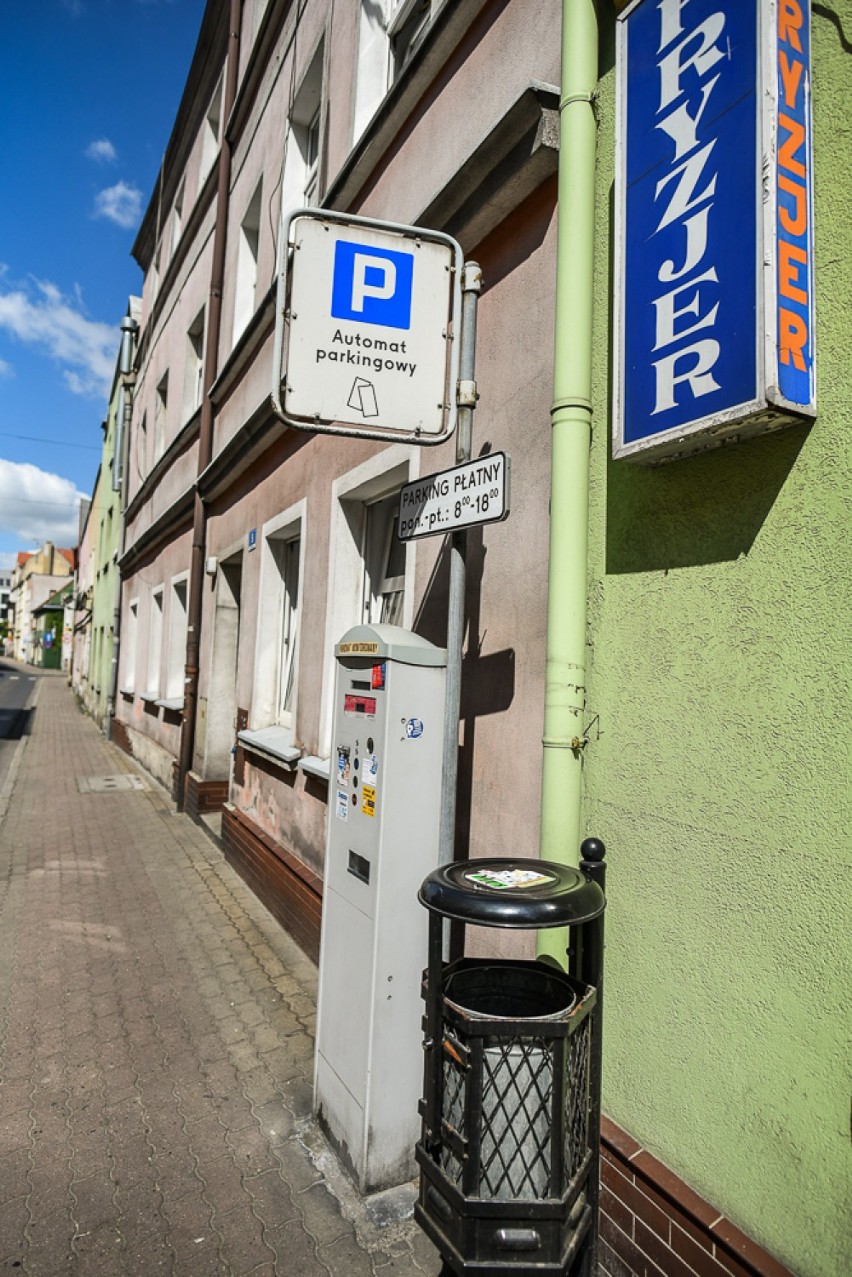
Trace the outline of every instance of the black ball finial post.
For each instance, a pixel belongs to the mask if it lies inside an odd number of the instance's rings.
[[[594,837],[588,837],[580,844],[580,867],[583,873],[603,889],[605,889],[606,871],[606,865],[605,861],[606,849],[602,840]]]

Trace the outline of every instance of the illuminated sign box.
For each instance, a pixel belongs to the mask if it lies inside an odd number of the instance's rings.
[[[656,462],[772,430],[815,416],[814,290],[813,285],[810,20],[808,0],[636,0],[618,19],[618,115],[614,457]]]

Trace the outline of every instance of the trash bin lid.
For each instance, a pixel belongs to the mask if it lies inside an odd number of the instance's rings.
[[[606,907],[603,890],[577,868],[543,860],[527,859],[485,858],[451,863],[435,869],[425,879],[418,894],[419,901],[430,911],[452,919],[493,927],[538,929],[584,923],[598,917]]]

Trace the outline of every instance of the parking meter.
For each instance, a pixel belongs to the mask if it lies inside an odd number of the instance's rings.
[[[337,646],[320,962],[314,1108],[364,1193],[404,1182],[413,1176],[422,1065],[420,984],[427,953],[426,921],[417,901],[417,887],[438,859],[446,653],[415,634],[393,625],[359,626],[347,632]]]

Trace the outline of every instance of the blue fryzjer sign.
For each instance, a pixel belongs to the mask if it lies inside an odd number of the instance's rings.
[[[763,154],[785,155],[777,140],[785,118],[773,82],[768,111],[761,88],[761,67],[767,65],[767,38],[775,64],[781,66],[783,24],[771,21],[773,0],[638,0],[621,18],[619,52],[620,136],[620,218],[615,456],[663,457],[708,446],[731,433],[751,434],[813,409],[812,316],[807,315],[813,290],[803,284],[810,271],[810,242],[795,241],[787,251],[777,242],[775,219],[765,210],[761,162]],[[778,218],[810,237],[810,161],[800,161],[803,197],[778,187]],[[807,149],[809,62],[801,31],[789,31],[799,38],[802,67],[799,126]],[[802,16],[800,0],[780,0],[793,17]],[[764,144],[771,130],[776,129],[776,146]]]

